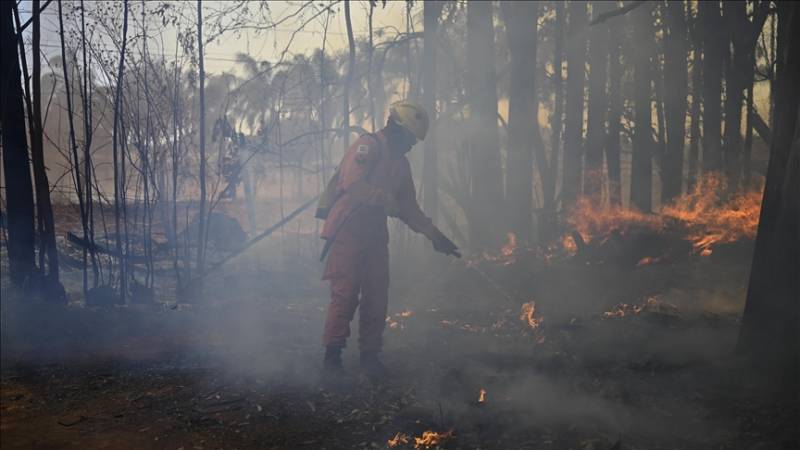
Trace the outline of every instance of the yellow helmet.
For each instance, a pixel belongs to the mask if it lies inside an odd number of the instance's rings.
[[[423,107],[413,102],[407,101],[401,101],[394,104],[390,107],[389,118],[410,132],[420,141],[424,140],[429,127],[429,118],[427,113]]]

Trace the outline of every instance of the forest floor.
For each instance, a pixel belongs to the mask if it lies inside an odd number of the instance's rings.
[[[384,360],[394,376],[377,386],[358,374],[356,345],[347,348],[344,361],[354,385],[348,390],[328,391],[318,384],[322,350],[319,339],[327,298],[317,265],[291,260],[293,267],[272,271],[240,263],[219,278],[208,279],[205,300],[189,304],[169,302],[106,309],[33,303],[2,286],[2,390],[0,394],[2,449],[157,449],[386,448],[394,437],[398,448],[412,448],[425,431],[442,432],[441,448],[517,449],[759,449],[800,447],[798,403],[764,398],[733,358],[749,265],[748,251],[733,258],[715,259],[695,256],[638,267],[621,268],[566,260],[547,264],[519,259],[506,265],[486,260],[469,265],[440,259],[412,265],[408,254],[393,259],[393,281]],[[523,303],[535,301],[535,314],[519,317]]]

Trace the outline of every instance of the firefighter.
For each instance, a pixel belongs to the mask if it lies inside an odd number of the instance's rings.
[[[428,115],[423,108],[413,102],[400,102],[392,105],[386,126],[376,133],[363,135],[350,146],[321,200],[317,216],[325,219],[321,237],[326,240],[323,257],[327,256],[323,279],[330,282],[331,296],[324,327],[323,340],[325,350],[323,374],[337,376],[343,374],[341,353],[350,334],[350,323],[359,308],[359,342],[361,370],[371,379],[380,380],[386,373],[386,369],[379,358],[388,304],[389,266],[387,216],[397,217],[413,230],[426,236],[437,252],[460,257],[457,246],[441,232],[421,210],[417,202],[410,166],[405,154],[419,141],[424,140],[429,126]]]

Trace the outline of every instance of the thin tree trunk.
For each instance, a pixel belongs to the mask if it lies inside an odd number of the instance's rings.
[[[205,121],[206,117],[205,106],[205,75],[204,64],[203,35],[202,0],[198,0],[197,5],[197,20],[199,71],[199,155],[200,160],[199,169],[200,197],[200,203],[198,219],[198,237],[197,272],[201,280],[204,272],[205,260],[206,232],[206,204],[207,200],[206,183],[206,160],[205,137]]]
[[[179,249],[177,221],[178,220],[177,209],[178,178],[179,166],[179,127],[178,123],[180,99],[180,71],[178,63],[178,44],[176,39],[174,82],[173,115],[173,137],[171,157],[172,168],[172,243],[174,250],[173,268],[175,272],[177,290],[181,290],[182,286],[181,281],[181,274],[179,268]]]
[[[503,200],[500,152],[498,141],[497,114],[498,108],[496,87],[494,31],[492,19],[493,4],[489,2],[468,2],[467,9],[466,91],[469,99],[470,113],[470,155],[472,194],[471,203],[469,207],[470,238],[475,248],[495,247],[499,243],[502,230],[497,225],[497,219],[500,215]]]
[[[609,41],[609,94],[608,133],[605,152],[608,176],[609,204],[613,206],[621,206],[621,165],[620,160],[621,146],[620,142],[621,136],[621,122],[623,110],[622,95],[622,70],[621,53],[622,35],[621,26],[614,26],[608,25]]]
[[[355,42],[353,32],[350,7],[350,0],[344,0],[345,16],[349,50],[348,57],[348,65],[346,77],[344,81],[343,98],[343,152],[347,152],[350,142],[350,93],[355,67]]]
[[[631,202],[632,206],[643,212],[651,212],[652,182],[652,113],[651,90],[651,57],[650,46],[653,39],[651,7],[647,3],[636,9],[633,13],[635,46],[634,51],[634,121],[632,167],[631,178]]]
[[[422,86],[423,90],[423,105],[428,112],[431,124],[424,145],[422,177],[423,208],[435,225],[438,221],[438,184],[437,180],[438,168],[436,129],[435,123],[437,117],[436,102],[437,98],[436,79],[436,52],[437,28],[443,5],[442,1],[426,1],[423,6],[424,33],[423,74]]]
[[[729,62],[726,76],[724,138],[723,158],[725,163],[725,171],[731,189],[737,189],[739,185],[742,165],[742,144],[741,127],[742,107],[744,98],[745,80],[748,71],[752,73],[753,67],[749,65],[751,59],[747,54],[746,44],[735,35],[744,31],[738,26],[748,22],[745,1],[724,1],[723,6],[724,15],[730,33],[733,51]]]
[[[510,56],[510,85],[509,89],[508,146],[506,194],[506,212],[511,230],[525,243],[531,240],[532,209],[533,205],[533,151],[535,128],[538,124],[537,114],[538,104],[536,93],[536,73],[538,4],[534,2],[507,2],[501,4],[507,31],[507,40]]]
[[[33,126],[31,130],[31,157],[36,188],[36,196],[37,214],[40,225],[40,261],[44,260],[42,252],[47,254],[47,275],[51,284],[59,284],[59,268],[58,253],[56,245],[54,220],[48,181],[44,159],[41,102],[41,71],[40,48],[41,35],[40,18],[40,0],[33,0],[32,25],[32,53],[33,57],[32,76],[32,106]],[[44,274],[44,265],[40,264],[40,268]]]
[[[561,192],[561,202],[562,210],[569,210],[574,204],[580,191],[582,163],[584,103],[585,67],[587,46],[586,29],[588,24],[587,9],[587,2],[573,1],[567,5],[568,17],[567,34],[569,38],[567,45],[567,83],[565,112],[563,170]]]
[[[695,17],[691,19],[691,38],[693,42],[692,77],[692,99],[690,117],[690,137],[688,161],[687,191],[691,191],[696,184],[699,173],[700,167],[700,142],[701,138],[700,133],[701,128],[700,123],[700,114],[703,90],[702,83],[702,71],[703,63],[702,59],[703,47],[703,42],[701,38],[702,31],[700,28],[701,22]]]
[[[668,94],[664,99],[667,141],[662,162],[662,188],[661,195],[662,203],[669,202],[681,193],[682,184],[686,113],[688,89],[687,45],[687,29],[684,2],[680,1],[672,1],[665,4],[666,25],[665,30],[665,54],[664,71],[665,89]]]
[[[28,157],[25,123],[24,103],[19,62],[18,44],[13,25],[13,2],[0,2],[0,60],[4,62],[0,70],[0,125],[2,129],[3,164],[6,189],[5,193],[7,213],[9,275],[12,283],[21,287],[35,272],[35,242],[34,197]]]
[[[120,185],[120,143],[124,138],[124,134],[121,129],[122,115],[121,108],[123,87],[124,83],[124,69],[127,37],[128,13],[128,0],[123,0],[123,23],[122,46],[120,52],[120,58],[117,75],[117,83],[114,104],[114,120],[112,140],[113,169],[114,177],[114,200],[115,232],[116,236],[115,241],[117,254],[122,256],[122,249],[120,215],[120,203],[123,197],[122,191],[125,187]],[[126,296],[126,263],[124,258],[120,258],[119,262],[120,270],[119,287],[122,300],[124,303]]]
[[[371,124],[371,129],[373,132],[377,131],[376,126],[376,119],[375,102],[373,94],[373,87],[372,78],[374,48],[373,41],[373,17],[375,4],[371,1],[369,5],[368,24],[368,53],[367,57],[368,61],[367,82],[367,86],[369,102],[369,112]],[[426,12],[428,7],[427,5],[434,2],[429,2],[425,4]],[[425,27],[426,31],[428,27],[427,21]]]
[[[83,68],[83,87],[82,91],[83,103],[84,125],[84,169],[86,208],[86,217],[88,233],[88,241],[91,245],[89,252],[91,258],[93,274],[93,287],[97,287],[99,276],[99,269],[96,254],[94,250],[93,198],[92,189],[92,170],[93,166],[91,157],[92,131],[93,120],[92,117],[92,90],[90,74],[90,68],[88,64],[86,46],[85,13],[84,2],[81,0],[81,22],[82,44]]]
[[[554,67],[553,80],[554,102],[550,119],[551,131],[551,150],[549,170],[539,173],[544,175],[543,180],[543,215],[540,226],[541,234],[544,241],[551,239],[556,230],[556,203],[555,192],[562,142],[564,98],[563,93],[563,65],[565,20],[564,1],[555,1],[555,15],[553,67]]]
[[[65,92],[67,103],[67,111],[69,127],[69,143],[73,160],[72,164],[74,171],[76,192],[77,194],[84,242],[88,242],[88,219],[84,202],[83,190],[83,186],[81,182],[79,158],[78,154],[73,117],[72,97],[70,88],[71,84],[68,72],[63,22],[62,5],[61,0],[58,0],[58,6],[59,24],[62,64],[64,80]],[[82,250],[83,272],[83,292],[85,297],[88,291],[87,252],[86,246]]]
[[[587,136],[585,144],[585,161],[583,193],[598,204],[602,197],[603,151],[607,138],[606,119],[608,110],[607,89],[607,76],[609,52],[608,33],[604,25],[595,25],[590,29],[589,44],[589,86],[587,112]],[[592,16],[596,19],[599,15],[612,10],[614,6],[613,2],[595,1],[592,5]]]
[[[751,163],[753,136],[753,116],[754,100],[753,96],[754,82],[754,74],[751,70],[747,76],[746,101],[746,122],[744,148],[743,161],[743,172],[742,187],[747,190],[752,184]],[[750,67],[755,67],[755,61],[752,57]]]

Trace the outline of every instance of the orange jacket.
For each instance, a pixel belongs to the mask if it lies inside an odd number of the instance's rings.
[[[416,200],[416,193],[409,162],[404,155],[398,155],[390,153],[384,134],[379,132],[373,135],[362,135],[350,146],[341,163],[337,190],[340,195],[328,214],[321,235],[322,239],[343,238],[372,243],[388,243],[388,235],[386,206],[393,204],[397,206],[397,217],[415,231],[430,237],[435,228],[431,221],[421,210]]]

